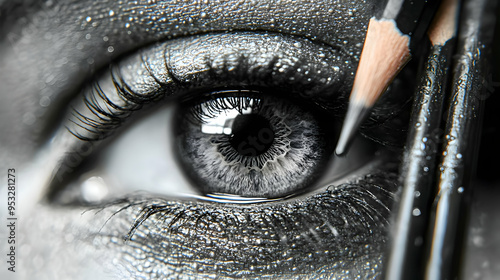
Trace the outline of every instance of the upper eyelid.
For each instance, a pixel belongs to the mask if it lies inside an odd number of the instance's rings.
[[[264,77],[253,78],[254,83],[270,86],[270,83],[277,83],[300,84],[303,80],[308,79],[307,90],[313,93],[335,94],[339,87],[348,83],[348,79],[342,79],[345,75],[345,65],[343,56],[335,54],[336,50],[328,49],[304,39],[287,37],[281,35],[257,34],[253,32],[247,33],[208,35],[204,37],[197,37],[192,40],[173,42],[169,41],[142,51],[117,63],[100,79],[105,83],[111,79],[114,86],[107,84],[104,90],[97,80],[93,88],[87,89],[82,101],[77,101],[73,113],[72,121],[76,123],[71,133],[83,140],[95,140],[96,136],[102,136],[105,132],[89,137],[83,136],[93,127],[93,123],[105,122],[107,126],[120,124],[120,115],[126,116],[144,104],[171,94],[172,88],[184,91],[194,84],[204,83],[210,88],[210,75],[220,76],[239,69],[225,69],[231,67],[240,67],[241,59],[245,54],[246,63],[253,64],[248,66]],[[202,40],[212,40],[210,50],[214,45],[218,48],[225,46],[233,36],[252,44],[271,42],[268,47],[256,47],[244,54],[235,53],[241,46],[233,46],[234,50],[213,54],[208,51],[201,54],[200,59],[185,58],[199,45],[207,44]],[[267,53],[271,47],[284,46],[288,49],[278,51],[279,55]],[[218,77],[228,84],[241,82],[235,81],[231,82]],[[227,74],[227,79],[235,78],[233,74]],[[212,62],[206,57],[212,56]],[[97,113],[97,119],[91,115]],[[297,54],[302,51],[307,54]],[[334,88],[325,91],[324,88]]]
[[[216,64],[224,63],[223,67],[234,67],[234,62],[256,54],[262,56],[266,50],[269,54],[273,51],[262,47],[247,51],[248,46],[241,47],[233,45],[229,46],[233,40],[228,40],[227,37],[236,37],[235,41],[243,41],[242,45],[249,44],[265,44],[270,41],[279,41],[272,46],[277,46],[275,51],[281,56],[288,56],[291,60],[302,52],[316,53],[309,56],[322,57],[322,63],[328,62],[334,70],[330,70],[329,78],[339,74],[343,75],[347,67],[343,66],[341,62],[334,62],[334,59],[347,61],[356,59],[349,54],[343,51],[341,47],[337,46],[329,46],[317,41],[311,41],[306,38],[266,32],[235,32],[231,33],[211,33],[173,40],[166,42],[164,55],[163,72],[174,82],[181,85],[183,76],[197,74],[201,70],[210,71],[218,69],[223,69]],[[189,54],[193,55],[192,51],[208,46],[219,48],[215,54],[211,54],[201,51],[193,54],[204,56],[204,60],[187,58],[184,54]],[[273,56],[273,60],[269,60],[269,65],[258,65],[261,67],[279,67],[280,59],[277,54]],[[148,61],[144,61],[144,57],[142,54],[141,59],[149,68],[156,63]],[[297,51],[303,44],[315,49]],[[291,49],[289,54],[282,50],[277,50],[278,46]],[[235,50],[239,48],[241,53],[236,54]],[[214,42],[225,40],[225,44]],[[310,58],[302,62],[312,62]],[[294,63],[284,63],[281,61],[282,64],[290,64],[285,66],[289,66]],[[179,60],[184,64],[180,67]],[[181,42],[179,43],[168,44],[171,42]],[[158,77],[151,76],[158,81]],[[256,40],[255,37],[263,37]],[[186,64],[190,64],[189,67],[185,67]],[[231,51],[226,50],[231,47]],[[294,46],[290,46],[293,42]]]

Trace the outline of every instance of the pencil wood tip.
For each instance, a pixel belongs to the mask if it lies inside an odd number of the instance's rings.
[[[369,110],[410,58],[409,36],[404,34],[398,29],[394,20],[379,20],[372,18],[369,23],[365,41],[350,97],[350,101],[348,111],[335,152],[338,155],[344,155],[346,152],[360,124]]]
[[[432,45],[445,45],[447,41],[456,36],[458,16],[458,0],[443,0],[430,27],[429,26],[428,35]]]
[[[409,47],[410,37],[400,32],[393,20],[379,20],[372,18],[369,23],[366,37],[355,78],[351,96],[351,100],[358,100],[358,102],[364,102],[367,107],[371,107],[411,57]]]

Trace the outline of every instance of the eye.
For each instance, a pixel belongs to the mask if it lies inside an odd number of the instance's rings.
[[[73,102],[63,127],[52,140],[62,158],[48,194],[50,204],[85,207],[92,205],[103,208],[97,213],[108,213],[113,247],[139,258],[134,248],[152,247],[146,254],[152,259],[176,263],[174,269],[160,261],[153,261],[170,275],[179,269],[193,269],[204,275],[219,273],[230,275],[271,275],[279,271],[284,276],[302,269],[305,276],[320,267],[323,275],[330,275],[344,261],[346,271],[357,268],[371,260],[368,270],[377,265],[385,243],[385,230],[395,189],[394,180],[396,158],[390,151],[370,140],[359,137],[346,158],[335,158],[332,154],[352,75],[348,61],[353,58],[336,48],[301,38],[270,34],[237,32],[189,37],[160,43],[123,58],[101,72]],[[376,117],[386,116],[388,108],[376,111]],[[253,256],[262,256],[251,260],[237,252],[247,252]],[[208,264],[198,264],[197,256],[203,258]],[[98,226],[106,231],[108,224]],[[123,228],[123,221],[130,226]]]
[[[80,186],[92,174],[117,183],[108,194],[115,197],[128,191],[144,190],[167,195],[175,194],[172,186],[182,185],[183,193],[209,194],[220,193],[245,197],[279,198],[303,192],[318,180],[328,166],[338,127],[338,110],[349,79],[344,55],[337,49],[323,46],[304,39],[265,34],[240,33],[196,37],[191,39],[176,40],[156,45],[123,59],[101,74],[97,80],[82,92],[82,96],[75,99],[65,128],[57,138],[63,139],[68,147],[65,160],[82,156],[81,150],[92,150],[79,168],[78,175],[56,174],[56,178],[73,179],[80,176],[76,185]],[[135,127],[140,130],[145,125],[126,125],[134,119],[147,123],[148,116],[130,116],[145,115],[149,112],[157,112],[164,117],[153,117],[154,128],[143,131],[141,136],[132,136]],[[55,185],[52,194],[65,187],[63,183]],[[347,169],[354,170],[356,166],[350,163]],[[217,122],[228,122],[217,128]],[[183,167],[181,171],[174,154]],[[121,192],[115,191],[134,184]],[[142,159],[145,163],[133,165]],[[73,137],[63,136],[69,132]],[[136,171],[144,176],[136,176]]]

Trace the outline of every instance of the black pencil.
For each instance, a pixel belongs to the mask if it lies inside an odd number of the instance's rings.
[[[475,277],[477,267],[470,269],[456,269],[465,267],[464,260],[480,257],[480,254],[472,254],[468,250],[476,246],[470,246],[470,233],[474,232],[468,223],[471,213],[472,195],[475,187],[474,180],[477,168],[483,113],[487,101],[484,95],[489,89],[482,77],[487,77],[493,65],[492,58],[493,43],[497,13],[498,1],[484,0],[464,0],[461,9],[459,30],[454,58],[452,87],[449,92],[448,104],[445,108],[446,113],[446,124],[443,135],[447,135],[443,138],[442,156],[439,162],[439,173],[436,195],[433,200],[430,217],[429,228],[425,273],[424,279],[470,279]],[[473,200],[478,204],[485,203],[480,200]],[[491,252],[487,250],[477,252]],[[494,215],[491,220],[496,220]],[[486,218],[486,223],[491,222]]]
[[[442,117],[448,87],[447,83],[450,72],[451,61],[456,42],[456,29],[458,14],[458,0],[443,0],[433,22],[428,31],[428,37],[431,44],[430,50],[426,57],[424,70],[419,76],[419,81],[414,100],[409,133],[399,181],[403,188],[392,233],[391,243],[388,253],[384,279],[424,279],[424,270],[428,224],[430,219],[430,209],[436,190],[436,181],[438,170],[438,159],[441,154],[441,150],[443,133],[439,133],[442,129]]]
[[[370,19],[364,44],[349,101],[349,105],[347,113],[336,149],[336,154],[341,155],[345,153],[357,129],[368,113],[370,109],[411,57],[410,50],[422,36],[431,20],[439,1],[415,1],[389,0],[381,16]]]

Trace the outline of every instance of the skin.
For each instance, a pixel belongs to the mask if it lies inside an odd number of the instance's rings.
[[[383,254],[389,239],[387,231],[391,208],[396,197],[397,163],[400,150],[382,151],[382,156],[367,168],[358,171],[334,186],[325,187],[289,200],[260,204],[238,205],[196,201],[152,195],[128,195],[122,200],[95,207],[79,204],[63,205],[52,200],[46,200],[51,175],[59,166],[54,164],[57,152],[49,142],[65,122],[68,102],[79,95],[83,87],[94,80],[94,74],[108,65],[155,42],[183,38],[189,39],[192,35],[230,31],[252,31],[280,33],[286,36],[296,36],[343,51],[346,55],[346,81],[352,80],[366,29],[375,1],[316,1],[312,2],[234,1],[162,4],[100,3],[89,1],[54,1],[49,4],[40,3],[15,6],[9,2],[0,2],[3,12],[0,27],[0,66],[1,88],[0,154],[3,169],[16,168],[19,182],[19,216],[18,241],[19,279],[31,279],[34,274],[39,279],[67,279],[194,278],[255,278],[260,277],[289,279],[306,277],[375,278],[381,274]],[[136,224],[139,217],[147,217],[144,222]]]

